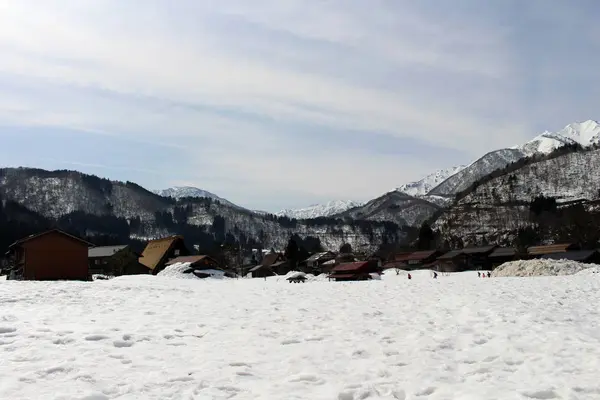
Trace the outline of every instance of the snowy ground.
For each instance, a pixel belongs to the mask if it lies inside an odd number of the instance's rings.
[[[600,275],[594,274],[555,277],[478,279],[474,272],[440,277],[435,281],[427,272],[414,272],[412,281],[392,273],[380,281],[340,283],[321,281],[293,285],[277,278],[248,280],[190,280],[143,276],[84,283],[0,282],[0,399],[262,399],[266,400],[443,399],[485,400],[492,399],[600,399],[600,307]]]

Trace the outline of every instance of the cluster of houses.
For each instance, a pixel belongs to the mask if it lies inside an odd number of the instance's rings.
[[[172,236],[150,241],[140,255],[128,245],[114,246],[98,246],[55,228],[49,231],[29,236],[12,244],[9,248],[0,274],[8,275],[8,279],[41,280],[90,280],[94,276],[111,276],[145,274],[157,274],[170,265],[186,263],[189,267],[187,271],[201,278],[211,276],[210,271],[218,270],[229,276],[246,276],[254,278],[264,278],[276,275],[285,275],[294,270],[316,275],[326,274],[334,281],[367,280],[386,269],[406,270],[429,269],[439,272],[456,272],[470,270],[490,270],[507,261],[538,258],[545,259],[566,259],[587,263],[600,263],[600,253],[596,250],[581,250],[575,244],[559,244],[531,247],[523,251],[512,248],[495,246],[473,247],[445,252],[434,250],[359,257],[346,253],[339,254],[329,251],[316,253],[299,263],[286,259],[283,253],[272,252],[231,269],[207,255],[193,255],[186,246],[182,236]]]

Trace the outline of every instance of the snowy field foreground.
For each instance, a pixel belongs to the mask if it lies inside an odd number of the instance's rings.
[[[478,278],[475,272],[432,278],[428,272],[414,272],[412,281],[392,272],[381,281],[338,283],[323,281],[291,284],[277,278],[248,280],[193,280],[155,277],[126,277],[87,283],[0,282],[0,399],[265,399],[347,400],[362,399],[454,399],[477,400],[500,399],[600,399],[600,278],[599,274],[529,278]]]

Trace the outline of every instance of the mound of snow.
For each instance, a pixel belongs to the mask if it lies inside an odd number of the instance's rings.
[[[165,278],[190,279],[201,279],[206,277],[217,278],[223,278],[225,273],[223,271],[210,269],[204,270],[194,270],[191,266],[190,268],[191,263],[187,262],[183,263],[176,263],[166,267],[165,269],[157,274],[157,276]]]
[[[551,276],[572,275],[594,267],[598,268],[599,266],[592,264],[586,264],[568,260],[548,260],[537,259],[533,260],[523,260],[504,263],[491,273],[493,277],[516,277],[539,276]]]
[[[591,275],[600,274],[600,266],[596,265],[595,265],[591,267],[583,270],[577,273],[576,275]]]

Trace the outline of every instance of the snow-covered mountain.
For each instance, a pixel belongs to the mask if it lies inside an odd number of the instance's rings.
[[[11,214],[18,212],[28,219],[27,212],[32,212],[47,220],[52,225],[65,226],[83,236],[110,236],[124,242],[126,238],[144,240],[176,234],[183,234],[190,243],[202,243],[210,248],[214,243],[222,243],[227,237],[255,243],[265,248],[284,248],[291,235],[317,238],[326,250],[338,250],[342,244],[349,243],[354,247],[365,247],[373,251],[384,242],[391,243],[402,239],[405,234],[396,225],[377,221],[368,222],[315,220],[293,222],[270,215],[263,215],[231,205],[225,201],[213,201],[205,196],[190,199],[190,191],[183,191],[181,200],[161,196],[131,182],[112,181],[74,171],[50,171],[26,168],[0,168],[0,208]],[[22,210],[9,205],[8,201],[16,203]],[[35,232],[20,232],[21,235]]]
[[[510,244],[519,229],[535,226],[536,221],[532,219],[531,202],[541,197],[555,199],[559,207],[579,205],[589,210],[599,210],[600,198],[600,149],[589,148],[583,151],[573,151],[547,158],[542,158],[538,161],[534,159],[501,174],[486,177],[480,184],[461,194],[460,198],[441,214],[435,225],[447,239],[468,241],[470,245],[485,242],[504,244]],[[574,232],[562,238],[563,241],[582,240],[579,234],[595,223],[584,215],[575,220]],[[554,231],[559,231],[564,228],[565,222],[557,218],[565,218],[566,213],[551,213],[548,219],[556,218]],[[592,226],[592,230],[598,230]]]
[[[422,179],[414,182],[412,182],[399,186],[396,190],[414,197],[419,197],[427,195],[429,192],[449,177],[459,172],[465,168],[465,165],[464,165],[438,170],[428,175]]]
[[[284,216],[297,219],[311,219],[321,217],[328,217],[345,212],[350,209],[361,206],[363,203],[350,200],[336,200],[334,201],[330,201],[324,204],[315,204],[305,208],[293,209],[285,209],[280,211],[275,214],[277,216]]]
[[[579,144],[584,148],[600,142],[600,124],[594,120],[572,123],[557,132],[544,132],[524,144],[505,149],[500,149],[487,154],[445,180],[427,194],[450,198],[467,188],[472,184],[489,174],[523,158],[550,153],[555,150],[566,145]]]
[[[233,207],[240,207],[229,201],[215,194],[205,190],[194,187],[186,186],[176,186],[170,188],[152,191],[162,197],[171,197],[178,200],[185,198],[210,198],[218,201],[223,204],[226,204]]]

